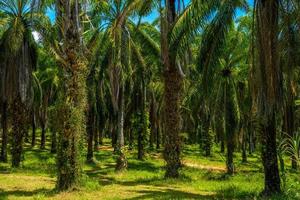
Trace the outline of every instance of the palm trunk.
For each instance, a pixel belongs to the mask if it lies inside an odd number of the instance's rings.
[[[45,149],[46,143],[46,134],[48,119],[48,109],[49,95],[47,92],[43,97],[43,101],[40,113],[40,122],[42,131],[41,134],[41,143],[40,147],[41,149]]]
[[[181,143],[179,135],[181,129],[180,124],[180,115],[181,93],[183,85],[183,79],[176,66],[176,56],[171,53],[172,51],[169,46],[169,39],[168,35],[171,31],[175,21],[176,17],[176,11],[175,0],[166,1],[167,14],[166,19],[162,19],[162,31],[161,44],[162,54],[164,66],[164,84],[165,88],[164,95],[164,117],[165,121],[164,134],[165,138],[164,145],[164,158],[166,162],[166,168],[165,177],[175,178],[179,177],[179,169],[181,166],[181,161],[180,157],[181,149]]]
[[[259,59],[260,63],[259,68],[259,76],[260,80],[258,97],[259,101],[258,108],[260,117],[262,131],[261,135],[262,143],[262,158],[265,176],[265,186],[263,194],[269,196],[281,192],[280,179],[278,165],[276,137],[276,122],[275,113],[277,113],[278,109],[282,104],[282,74],[278,60],[278,46],[279,12],[279,0],[257,0],[257,31],[259,51]]]
[[[85,127],[85,113],[84,115],[85,107],[85,91],[86,93],[85,87],[84,74],[85,74],[83,66],[78,63],[70,61],[72,70],[73,68],[74,70],[71,77],[63,81],[67,84],[63,92],[65,93],[63,102],[69,102],[66,104],[62,104],[60,108],[59,114],[62,119],[58,120],[64,124],[60,125],[62,128],[59,133],[57,159],[58,173],[57,186],[59,190],[68,190],[73,188],[77,186],[79,179],[81,175],[81,168],[79,147],[81,142],[84,131],[83,127]]]
[[[157,125],[156,132],[157,136],[156,134],[156,148],[157,150],[160,149],[161,139],[161,134],[162,136],[161,132],[161,128],[160,123],[161,122],[157,121]]]
[[[28,129],[29,131],[29,126],[27,123],[27,131],[25,133],[24,137],[24,141],[25,143],[29,143],[29,133]]]
[[[7,151],[8,133],[8,118],[7,114],[8,106],[7,102],[3,102],[2,107],[2,137],[2,141],[1,152],[0,161],[5,162],[7,162]]]
[[[205,112],[203,119],[204,117],[203,124],[203,130],[202,141],[202,145],[201,145],[205,155],[207,157],[211,156],[211,151],[212,147],[213,139],[210,132],[210,114],[206,113]]]
[[[220,146],[220,152],[223,153],[224,153],[225,149],[224,139],[225,141],[224,132],[224,122],[222,117],[218,116],[217,117],[216,125],[216,129],[218,136],[218,141],[221,145]]]
[[[64,0],[58,0],[58,6],[57,4],[58,11],[57,15],[58,19],[62,25],[60,31],[60,33],[63,38],[64,43],[65,65],[62,66],[64,75],[63,83],[64,87],[60,95],[61,103],[58,107],[59,113],[58,111],[59,132],[57,162],[58,175],[57,182],[57,186],[59,190],[68,190],[72,189],[78,185],[81,175],[81,165],[80,152],[79,148],[81,145],[85,131],[85,126],[86,94],[86,81],[87,69],[81,46],[81,38],[79,17],[80,9],[78,1]]]
[[[247,135],[245,130],[243,128],[242,130],[242,162],[245,162],[243,163],[247,162],[247,142],[246,137]]]
[[[12,144],[12,148],[11,152],[12,156],[12,167],[20,167],[21,162],[22,158],[23,148],[23,141],[25,134],[27,130],[27,122],[26,117],[27,113],[25,109],[25,105],[22,102],[20,97],[18,97],[13,101],[12,110],[12,127],[13,133]]]
[[[164,96],[165,104],[165,130],[166,130],[165,134],[164,157],[167,163],[166,168],[166,172],[165,176],[175,178],[179,176],[179,171],[178,171],[181,166],[180,154],[181,150],[181,143],[179,135],[180,131],[180,95],[182,87],[182,78],[178,72],[174,68],[173,66],[173,70],[169,69],[169,70],[165,72],[165,92]]]
[[[104,131],[105,130],[104,127],[100,127],[100,124],[99,126],[99,140],[98,144],[101,145],[103,145]]]
[[[254,142],[255,144],[254,137],[254,129],[253,131],[252,127],[250,127],[248,132],[248,136],[249,140],[248,138],[249,145],[248,143],[249,151],[250,156],[255,150],[255,146]]]
[[[117,161],[116,164],[116,171],[121,171],[127,169],[127,165],[128,165],[126,157],[123,150],[124,146],[124,100],[125,102],[124,95],[124,86],[121,86],[120,89],[119,103],[118,118],[118,125],[117,136],[116,151],[118,155]]]
[[[93,160],[93,148],[94,132],[94,109],[92,105],[91,104],[88,112],[87,125],[87,142],[88,146],[87,151],[87,160],[88,162],[92,162]]]
[[[263,126],[262,143],[263,148],[262,149],[262,159],[264,168],[265,178],[265,188],[264,192],[266,195],[270,195],[270,194],[279,192],[281,191],[280,186],[280,177],[278,167],[277,149],[276,140],[276,131],[275,118],[275,114],[273,114],[273,116],[268,121],[268,125],[264,126]]]
[[[154,145],[154,143],[157,139],[156,140],[157,134],[156,130],[157,132],[156,120],[157,122],[156,117],[156,112],[157,108],[156,110],[155,99],[153,92],[151,95],[150,113],[150,121],[151,129],[149,143],[150,148],[153,149]]]
[[[52,130],[51,141],[51,153],[53,153],[53,154],[57,152],[57,142],[56,131]]]
[[[97,129],[97,121],[99,120],[97,116],[95,116],[95,120],[94,125],[95,129],[94,127],[94,152],[97,152],[99,147],[99,137],[100,131],[99,126]]]
[[[36,143],[36,120],[34,107],[31,114],[31,119],[32,131],[31,146],[34,147]]]
[[[46,139],[46,125],[44,121],[42,119],[41,126],[41,142],[40,149],[45,149]]]
[[[220,152],[223,153],[225,152],[225,140],[224,137],[221,141],[221,145]]]
[[[117,126],[118,120],[118,113],[117,115],[114,111],[112,118],[113,118],[110,123],[111,140],[111,141],[113,149],[114,147],[114,152],[116,152],[117,148],[116,150],[117,146],[117,130],[118,130],[116,126]]]
[[[154,144],[153,146],[155,140],[156,132],[155,134],[156,128],[157,127],[153,127],[151,126],[150,136],[149,141],[149,145],[150,149],[153,149],[154,148]]]
[[[145,121],[149,119],[146,119],[146,93],[145,95],[146,91],[144,80],[142,80],[142,85],[140,91],[141,95],[140,96],[140,116],[140,123],[139,125],[140,129],[138,132],[138,158],[139,160],[143,160],[145,155],[145,143],[147,131],[147,124],[149,124]],[[142,79],[144,79],[143,77]]]
[[[224,99],[225,111],[224,109],[225,115],[224,114],[225,126],[225,133],[226,137],[227,155],[226,159],[227,173],[229,174],[234,174],[235,170],[233,159],[233,155],[235,146],[235,137],[237,125],[237,121],[235,104],[234,99],[234,85],[229,83],[232,80],[227,80],[227,83],[225,83]]]

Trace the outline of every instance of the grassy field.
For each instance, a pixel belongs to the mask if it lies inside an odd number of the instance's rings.
[[[237,173],[231,177],[225,175],[225,170],[224,157],[215,149],[213,156],[209,158],[203,157],[199,151],[197,146],[185,146],[183,156],[184,166],[182,170],[182,176],[179,180],[164,179],[164,162],[161,156],[160,152],[148,154],[146,161],[140,161],[136,160],[136,152],[127,151],[129,163],[129,167],[127,171],[120,173],[115,173],[114,168],[114,162],[115,160],[112,149],[107,143],[99,149],[95,156],[96,160],[94,164],[84,164],[84,175],[81,187],[74,191],[59,193],[55,190],[55,155],[50,154],[48,150],[42,151],[36,148],[32,149],[26,146],[25,160],[21,169],[11,169],[9,164],[0,164],[0,199],[60,199],[64,200],[89,199],[185,199],[201,199],[205,200],[216,199],[260,199],[259,194],[263,187],[263,178],[262,169],[258,155],[251,156],[248,163],[242,164],[240,159],[240,155],[236,155],[235,163],[237,168]],[[287,186],[283,195],[275,197],[271,199],[300,199],[300,177],[297,173],[288,171],[288,177]]]

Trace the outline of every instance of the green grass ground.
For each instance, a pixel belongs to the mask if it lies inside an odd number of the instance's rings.
[[[258,155],[251,156],[248,163],[242,164],[240,159],[240,155],[236,155],[236,161],[237,173],[231,177],[225,176],[225,170],[224,157],[215,150],[213,156],[209,158],[203,157],[199,151],[197,146],[188,146],[184,147],[183,160],[185,166],[181,172],[182,176],[179,180],[164,179],[164,162],[159,152],[148,154],[146,161],[140,161],[136,160],[136,152],[127,151],[129,166],[127,171],[120,173],[114,172],[114,166],[115,158],[112,151],[108,143],[99,149],[95,156],[97,161],[93,164],[84,164],[84,170],[83,185],[76,191],[61,193],[55,192],[55,155],[50,154],[48,150],[41,151],[37,148],[32,149],[26,146],[25,160],[21,169],[11,169],[9,164],[0,164],[0,199],[60,199],[64,200],[89,199],[183,199],[201,199],[205,200],[216,199],[260,199],[259,194],[263,187],[263,178],[262,169]],[[292,172],[288,172],[288,178],[287,187],[284,195],[274,197],[273,199],[300,199],[300,177],[298,173]]]

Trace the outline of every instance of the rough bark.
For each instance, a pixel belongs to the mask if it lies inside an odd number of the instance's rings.
[[[278,167],[277,149],[276,140],[276,129],[275,120],[275,116],[273,113],[273,116],[268,121],[268,125],[263,125],[262,144],[262,159],[264,168],[265,180],[265,186],[264,193],[265,195],[269,195],[280,192],[281,191],[280,182],[280,177]]]
[[[58,132],[57,167],[58,170],[57,185],[58,190],[70,190],[74,188],[78,185],[81,175],[81,167],[80,150],[79,148],[82,144],[83,136],[86,130],[86,120],[85,115],[87,98],[86,95],[86,79],[87,73],[86,60],[83,55],[79,16],[80,12],[80,6],[77,0],[76,1],[66,0],[57,0],[57,17],[60,21],[62,25],[59,33],[62,37],[64,54],[65,55],[63,69],[63,87],[60,96],[60,103],[58,106]]]
[[[181,150],[181,143],[179,135],[180,131],[180,104],[181,94],[180,92],[182,88],[182,78],[176,70],[169,69],[165,75],[165,92],[164,96],[165,104],[165,131],[166,129],[165,135],[164,154],[164,158],[167,162],[166,167],[166,171],[165,176],[168,177],[177,178],[179,175],[179,171],[178,171],[181,166],[180,154]]]
[[[12,129],[13,133],[12,142],[12,147],[11,151],[12,157],[12,167],[20,167],[21,161],[22,161],[23,147],[23,141],[25,134],[27,130],[27,117],[26,119],[27,113],[26,108],[22,101],[20,97],[16,97],[14,101],[13,100],[12,111]]]
[[[179,177],[179,170],[181,166],[181,161],[180,157],[181,149],[181,143],[179,135],[181,128],[180,110],[183,79],[176,65],[176,55],[173,55],[172,50],[169,45],[169,34],[171,33],[176,17],[176,11],[175,0],[167,0],[166,3],[167,15],[165,20],[162,16],[161,33],[161,45],[164,68],[164,120],[165,124],[164,129],[164,135],[165,139],[164,144],[164,151],[163,155],[166,162],[166,168],[165,177],[175,178]]]
[[[282,73],[279,65],[278,52],[279,16],[279,0],[258,0],[257,3],[256,15],[257,19],[257,30],[259,57],[259,91],[257,96],[258,110],[261,125],[262,153],[262,159],[264,168],[265,180],[265,187],[263,193],[264,195],[269,196],[281,192],[280,179],[278,165],[276,137],[276,124],[275,115],[279,110],[279,108],[282,104],[282,90],[283,86],[282,81]]]
[[[2,105],[2,113],[1,118],[2,124],[2,141],[1,150],[0,161],[5,162],[7,162],[7,152],[8,134],[8,106],[7,102],[3,102]]]
[[[92,105],[89,106],[87,121],[87,145],[88,143],[87,152],[87,160],[88,162],[92,162],[93,160],[93,155],[94,153],[93,148],[94,132],[95,126],[94,128],[95,122],[95,114],[94,109]]]

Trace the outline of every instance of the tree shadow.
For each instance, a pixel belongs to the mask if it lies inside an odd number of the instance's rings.
[[[215,196],[213,195],[207,194],[209,195],[204,195],[187,192],[171,189],[164,189],[160,190],[142,190],[137,192],[140,194],[138,197],[128,198],[130,200],[149,199],[167,199],[165,200],[174,199],[197,199],[206,200],[215,199]],[[134,192],[136,191],[131,191]]]
[[[12,190],[6,191],[2,189],[0,189],[0,199],[9,199],[10,196],[25,197],[31,197],[35,195],[43,195],[49,197],[54,196],[57,192],[57,191],[53,189],[49,189],[41,188],[39,189],[38,189],[30,191],[21,190],[17,189],[18,190]]]
[[[128,164],[128,170],[144,171],[153,172],[158,172],[161,168],[160,166],[156,166],[156,165],[150,162],[146,161],[133,161],[135,162],[129,161]]]
[[[147,185],[158,186],[165,185],[160,182],[164,179],[159,177],[154,177],[152,178],[142,178],[136,179],[133,181],[117,181],[114,183],[119,185],[126,186],[132,186]]]
[[[202,178],[203,176],[203,179],[210,181],[225,181],[229,180],[232,176],[227,174],[228,173],[218,172],[214,172],[210,170],[208,170],[203,174]]]
[[[253,192],[242,190],[234,186],[229,186],[228,188],[217,191],[216,196],[215,194],[215,199],[224,199],[228,200],[237,199],[247,199],[251,200],[253,199],[257,199],[257,192]]]

